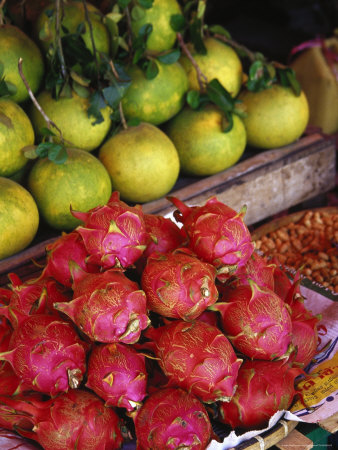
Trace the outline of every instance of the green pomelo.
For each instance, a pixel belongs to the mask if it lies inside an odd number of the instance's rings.
[[[106,204],[110,197],[111,193],[111,183],[109,175],[102,163],[92,154],[80,149],[67,148],[67,160],[62,164],[56,164],[46,158],[37,160],[33,166],[28,176],[28,188],[37,203],[41,216],[51,227],[60,230],[71,230],[82,223],[71,214],[70,209],[85,212],[99,205]]]
[[[10,177],[27,165],[28,159],[24,156],[23,149],[24,147],[34,145],[34,140],[35,138],[32,123],[27,115],[20,105],[7,98],[0,98],[0,176]]]
[[[0,63],[4,68],[3,76],[6,82],[13,84],[16,88],[16,93],[9,97],[17,103],[21,103],[25,101],[29,98],[29,93],[20,75],[18,65],[19,59],[22,58],[22,72],[33,93],[37,92],[41,84],[45,70],[43,58],[39,48],[31,38],[17,27],[12,25],[7,24],[5,25],[0,25]]]
[[[151,123],[157,125],[167,121],[181,110],[185,101],[185,95],[188,89],[188,81],[185,71],[179,63],[165,64],[157,62],[159,71],[156,77],[152,79],[147,79],[143,71],[136,65],[131,66],[127,71],[132,80],[131,84],[122,100],[122,104],[124,113],[127,118],[137,118],[142,121]]]
[[[237,115],[233,115],[233,128],[228,132],[224,132],[223,123],[225,119],[222,113],[216,107],[210,106],[200,110],[194,110],[187,107],[166,124],[165,131],[174,144],[178,152],[180,160],[181,170],[186,174],[197,176],[207,176],[215,174],[232,166],[241,158],[246,146],[246,133],[244,125],[242,121]]]
[[[22,186],[16,182],[7,178],[0,177],[0,260],[13,255],[27,247],[32,241],[37,233],[39,222],[39,215],[37,206],[31,194]]]
[[[240,107],[244,110],[247,116],[243,119],[247,133],[247,140],[249,145],[257,148],[268,149],[285,146],[297,140],[304,132],[309,120],[309,108],[306,96],[302,90],[300,96],[295,95],[291,88],[287,88],[276,84],[269,88],[258,92],[242,91],[238,98],[243,102]]]
[[[106,26],[103,22],[103,15],[100,10],[88,2],[86,2],[91,27],[91,31],[86,16],[86,12],[82,1],[66,1],[63,5],[62,25],[59,30],[62,37],[65,33],[64,27],[70,33],[75,33],[81,23],[85,25],[85,31],[81,35],[87,48],[93,53],[92,35],[94,42],[96,51],[104,53],[108,55],[110,51],[110,39],[109,32]],[[33,33],[36,39],[40,44],[44,51],[48,50],[50,44],[54,42],[55,36],[56,9],[55,2],[52,2],[45,7],[33,25]]]
[[[194,59],[202,73],[206,77],[208,82],[216,78],[231,95],[232,97],[236,97],[240,90],[242,83],[243,73],[243,69],[241,61],[236,52],[229,45],[225,44],[214,38],[207,38],[204,42],[207,52],[205,55],[195,52],[191,44],[187,45]],[[186,71],[188,76],[190,89],[196,90],[200,90],[196,70],[192,63],[186,55],[180,57],[180,62]]]
[[[93,124],[97,120],[92,116],[88,116],[89,100],[78,95],[73,91],[71,97],[61,97],[57,100],[53,98],[50,91],[42,91],[37,97],[38,102],[46,114],[55,124],[61,131],[67,145],[89,151],[91,151],[100,146],[100,145],[110,130],[111,124],[110,114],[111,110],[108,106],[100,111],[104,119],[101,123]],[[34,105],[32,104],[29,114],[35,131],[36,136],[41,137],[41,132],[42,128],[46,128],[46,122],[42,115]],[[52,127],[52,131],[58,136],[57,130]]]
[[[136,9],[132,10],[132,18],[131,25],[134,35],[137,36],[141,28],[142,27],[147,24],[151,24],[153,28],[151,33],[147,41],[146,46],[148,51],[154,53],[159,53],[170,49],[174,46],[176,39],[176,33],[172,28],[170,24],[171,15],[182,14],[180,4],[175,0],[154,0],[152,7],[147,9],[137,6]]]
[[[122,199],[136,203],[142,203],[152,201],[166,195],[173,187],[178,177],[180,168],[178,155],[175,147],[171,140],[157,127],[149,123],[141,123],[140,125],[123,130],[112,137],[104,143],[99,152],[99,158],[111,176],[113,190],[119,191]]]

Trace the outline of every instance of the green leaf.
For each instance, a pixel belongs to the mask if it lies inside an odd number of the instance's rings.
[[[141,122],[141,120],[137,118],[132,118],[128,120],[127,123],[128,126],[138,126]]]
[[[248,74],[250,79],[256,79],[260,77],[263,72],[263,62],[261,61],[255,61],[250,65]]]
[[[186,100],[189,106],[193,109],[198,109],[198,108],[200,105],[200,92],[195,90],[189,90],[187,94]]]
[[[227,37],[225,38],[231,39],[231,36],[229,32],[223,26],[219,25],[213,25],[209,27],[209,29],[212,33],[221,35]]]
[[[142,20],[145,16],[145,10],[141,7],[137,5],[133,7],[131,11],[131,16],[132,20],[137,21]]]
[[[90,89],[82,85],[75,81],[73,81],[72,86],[72,88],[76,93],[78,95],[82,98],[88,98],[90,95]]]
[[[145,65],[145,74],[147,79],[149,80],[153,79],[158,75],[159,71],[159,70],[158,66],[154,60],[149,60]]]
[[[190,24],[189,28],[191,39],[192,42],[198,54],[203,54],[203,55],[207,54],[207,50],[204,44],[202,34],[201,32],[202,28],[202,24],[201,20],[197,19],[196,19]]]
[[[44,137],[56,136],[56,135],[53,131],[46,127],[44,127],[39,130],[39,133]]]
[[[202,20],[205,14],[206,4],[206,0],[200,0],[198,1],[197,12],[197,18]]]
[[[89,86],[91,80],[81,75],[75,71],[73,70],[71,70],[70,73],[71,78],[79,84],[86,87]]]
[[[184,16],[181,14],[174,14],[170,16],[170,25],[172,29],[176,32],[180,32],[183,31],[186,25],[186,21]]]
[[[159,61],[165,64],[172,64],[178,61],[181,55],[181,53],[179,49],[174,49],[162,55],[158,55],[157,58]]]
[[[102,90],[103,96],[107,103],[112,109],[116,109],[118,107],[118,103],[120,102],[123,97],[124,92],[123,89],[119,90],[117,85],[113,86],[111,86],[107,87]]]
[[[301,86],[296,77],[296,75],[293,69],[291,68],[288,68],[284,69],[279,69],[277,70],[281,85],[287,87],[291,87],[291,88],[297,97],[301,94]]]
[[[231,96],[229,92],[225,89],[217,79],[213,79],[207,84],[206,88],[206,92],[210,100],[220,108],[223,112],[229,112],[233,111],[234,107],[234,100]]]
[[[0,80],[0,97],[9,96],[16,94],[17,90],[17,87],[12,83],[8,81],[4,81],[6,80],[4,78]]]
[[[66,149],[63,145],[59,144],[53,144],[55,145],[51,146],[48,152],[48,159],[56,164],[63,164],[67,159],[67,153]]]
[[[104,119],[100,110],[107,106],[106,105],[106,104],[103,97],[99,91],[96,91],[91,95],[90,100],[90,105],[87,111],[88,117],[92,116],[96,119],[93,123],[93,125],[101,123]]]
[[[153,5],[154,0],[138,0],[139,3],[142,8],[148,9],[152,7]]]
[[[55,144],[51,142],[43,142],[36,146],[36,153],[38,157],[43,158],[47,157],[48,155],[49,149]],[[57,143],[56,145],[58,145]]]
[[[222,131],[225,133],[230,132],[233,127],[233,117],[232,113],[227,112],[229,113],[224,113],[224,115],[222,118]]]
[[[38,156],[36,152],[36,146],[34,145],[28,145],[30,146],[26,146],[21,149],[22,152],[27,159],[36,159]]]
[[[4,77],[3,76],[4,70],[4,64],[1,60],[0,63],[0,78]]]
[[[118,0],[117,2],[119,6],[123,9],[127,7],[130,4],[131,0]]]

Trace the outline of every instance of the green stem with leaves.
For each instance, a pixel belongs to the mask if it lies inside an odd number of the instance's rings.
[[[184,41],[181,33],[177,33],[177,37],[179,44],[182,49],[182,50],[187,57],[189,59],[193,66],[196,71],[197,78],[200,89],[201,92],[205,92],[206,86],[208,82],[207,78],[202,72],[196,61],[193,57],[187,46]]]
[[[23,59],[19,58],[18,64],[18,68],[20,76],[24,84],[33,103],[43,117],[49,130],[52,126],[53,127],[59,132],[61,142],[64,143],[64,141],[61,130],[58,127],[47,115],[38,102],[33,93],[28,82],[23,73],[22,67]]]

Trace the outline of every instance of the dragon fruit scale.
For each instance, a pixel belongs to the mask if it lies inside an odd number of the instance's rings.
[[[230,275],[234,274],[238,268],[246,264],[254,250],[254,245],[249,231],[243,220],[246,209],[245,207],[238,213],[230,207],[219,201],[214,197],[210,198],[203,206],[199,206],[189,207],[175,197],[168,197],[168,200],[172,202],[178,209],[174,214],[175,219],[183,224],[183,228],[187,235],[189,248],[202,260],[208,262],[216,267],[218,271],[218,278],[222,281],[228,279]]]
[[[186,238],[176,223],[170,219],[163,216],[152,214],[144,214],[144,218],[146,229],[149,235],[149,241],[146,248],[140,258],[136,262],[136,266],[139,272],[142,273],[148,257],[154,252],[166,253],[172,251],[181,246],[182,246]]]
[[[171,252],[165,253],[160,253],[156,252],[149,256],[141,278],[141,285],[147,297],[147,305],[149,309],[165,317],[175,318],[190,321],[195,319],[211,305],[217,301],[218,297],[218,292],[215,284],[216,272],[215,267],[208,263],[204,262],[197,258],[187,249],[180,248]]]
[[[73,283],[73,299],[69,302],[54,303],[54,308],[66,314],[76,324],[79,329],[93,341],[105,343],[122,342],[128,344],[132,344],[138,341],[142,331],[148,327],[149,319],[147,315],[146,296],[137,283],[129,279],[121,269],[109,269],[98,274],[85,273]]]
[[[212,403],[220,400],[229,401],[235,392],[237,373],[243,360],[237,358],[232,346],[224,334],[217,328],[202,321],[186,322],[182,320],[177,320],[158,328],[149,328],[144,335],[152,341],[146,345],[153,350],[158,360],[159,365],[168,379],[168,386],[177,386],[192,393],[205,403]]]
[[[212,427],[206,410],[204,406],[194,395],[179,388],[164,388],[151,393],[148,397],[134,419],[135,428],[137,443],[136,450],[161,449],[169,449],[204,450],[212,439]]]
[[[89,356],[86,386],[91,389],[104,400],[107,406],[113,406],[125,409],[130,412],[139,407],[146,395],[147,381],[147,375],[145,361],[145,356],[137,352],[132,346],[119,343],[114,343],[110,344],[99,344],[94,346]]]
[[[240,428],[245,430],[254,429],[259,429],[267,426],[270,418],[279,410],[287,410],[290,406],[296,393],[295,386],[295,378],[304,372],[298,368],[291,368],[289,364],[284,361],[245,360],[239,370],[237,380],[238,386],[236,392],[230,402],[220,402],[218,406],[218,421],[229,425],[233,428]]]
[[[9,362],[12,366],[15,373],[21,380],[25,388],[33,390],[54,396],[69,389],[78,387],[86,370],[86,352],[89,346],[81,340],[72,325],[55,316],[42,314],[38,314],[27,317],[13,333],[10,340],[8,351],[0,353],[0,360]]]
[[[281,358],[287,358],[292,350],[291,340],[292,336],[292,328],[291,317],[287,306],[280,297],[268,288],[260,287],[253,281],[249,280],[249,285],[239,285],[235,287],[230,286],[222,291],[222,301],[211,306],[210,309],[220,312],[222,328],[225,334],[232,343],[236,350],[253,359],[258,359],[271,360]]]
[[[75,229],[81,236],[84,242],[85,247],[88,253],[87,264],[94,264],[104,269],[115,267],[119,267],[126,268],[132,266],[135,262],[141,256],[147,245],[149,240],[149,236],[146,230],[143,211],[139,205],[133,206],[129,206],[119,199],[119,193],[115,191],[106,205],[100,206],[92,209],[88,212],[71,211],[74,217],[84,222]]]
[[[108,408],[104,405],[104,401],[93,392],[80,389],[71,389],[66,393],[62,393],[55,397],[44,401],[31,396],[27,397],[0,397],[0,426],[2,422],[2,416],[6,415],[6,410],[11,412],[11,420],[6,427],[14,425],[16,431],[20,434],[39,443],[44,450],[111,450],[121,448],[123,441],[121,430],[122,422],[113,408]]]
[[[60,237],[50,244],[46,246],[46,264],[41,275],[41,278],[51,277],[63,285],[69,288],[72,286],[72,273],[71,269],[74,264],[77,265],[87,272],[98,272],[100,268],[87,262],[88,253],[81,236],[75,229],[71,233],[63,233]]]

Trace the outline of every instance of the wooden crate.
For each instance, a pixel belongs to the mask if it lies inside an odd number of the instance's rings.
[[[212,196],[216,195],[219,200],[238,211],[244,204],[248,205],[245,220],[247,225],[256,223],[272,215],[332,189],[335,185],[336,163],[336,154],[335,141],[332,137],[327,139],[318,134],[314,134],[303,138],[288,146],[259,153],[218,174],[198,180],[176,190],[170,194],[189,204],[199,204],[203,203]],[[175,209],[165,197],[143,205],[144,212],[166,215],[171,213]]]
[[[282,148],[258,152],[224,171],[212,176],[201,178],[180,178],[174,190],[170,194],[189,204],[202,204],[209,198],[215,195],[221,201],[238,211],[246,203],[247,211],[244,219],[247,225],[256,223],[270,216],[330,190],[335,186],[336,164],[335,138],[325,138],[318,134],[312,134],[288,146]],[[33,257],[38,259],[44,256],[46,243],[57,239],[54,237],[38,243],[9,258],[0,261],[0,286],[3,282],[5,274],[18,268]],[[165,197],[142,205],[144,212],[163,215],[170,215],[175,208]]]

